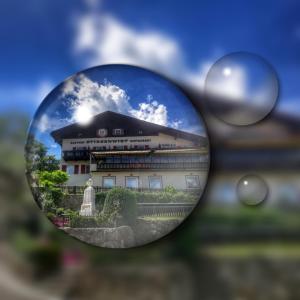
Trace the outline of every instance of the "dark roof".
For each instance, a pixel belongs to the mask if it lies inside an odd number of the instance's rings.
[[[93,121],[88,125],[82,125],[78,123],[75,123],[51,132],[51,135],[57,143],[61,144],[63,139],[80,138],[95,138],[97,129],[106,128],[108,131],[107,137],[112,137],[112,129],[121,128],[125,131],[125,136],[154,136],[161,133],[196,142],[204,146],[207,145],[207,138],[202,136],[182,131],[167,127],[144,121],[128,116],[110,111],[106,111],[93,117]],[[142,130],[143,134],[138,134],[139,130]]]

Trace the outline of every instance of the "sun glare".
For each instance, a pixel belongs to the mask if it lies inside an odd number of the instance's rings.
[[[230,76],[232,72],[231,68],[227,67],[223,69],[223,75],[226,77]]]
[[[74,114],[74,118],[76,122],[80,123],[82,125],[86,125],[90,123],[92,119],[93,116],[91,110],[87,107],[81,106],[77,108]]]

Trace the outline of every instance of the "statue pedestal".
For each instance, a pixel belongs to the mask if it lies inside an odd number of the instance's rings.
[[[83,216],[94,216],[95,214],[95,210],[93,209],[93,205],[91,204],[82,204],[81,206],[80,215]]]
[[[81,209],[79,214],[82,216],[93,216],[96,214],[95,203],[95,191],[93,187],[92,186],[92,180],[89,180],[88,182],[88,186],[84,191],[83,202],[81,206]]]

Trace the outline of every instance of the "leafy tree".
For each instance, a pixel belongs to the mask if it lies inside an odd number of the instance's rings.
[[[47,147],[43,144],[35,139],[33,136],[29,136],[28,139],[26,147],[27,170],[30,172],[45,171],[52,171],[59,170],[59,162],[54,155],[51,155],[47,154]]]
[[[44,211],[49,212],[55,212],[63,196],[63,193],[60,187],[63,184],[68,180],[68,176],[65,172],[58,170],[53,171],[42,171],[38,173],[38,178],[42,203],[42,207]]]
[[[39,172],[39,182],[40,186],[45,187],[50,187],[59,186],[65,183],[68,179],[68,175],[66,172],[58,170],[54,170],[56,171],[43,171]]]

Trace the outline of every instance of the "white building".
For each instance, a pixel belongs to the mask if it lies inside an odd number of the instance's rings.
[[[94,117],[93,121],[88,125],[73,124],[52,132],[52,137],[62,146],[61,169],[70,174],[67,186],[84,186],[88,178],[92,177],[95,186],[106,188],[117,186],[140,189],[162,189],[168,186],[172,186],[179,190],[200,190],[204,187],[208,170],[208,143],[205,137],[154,124],[116,113],[108,111]]]

